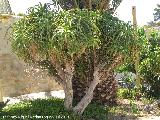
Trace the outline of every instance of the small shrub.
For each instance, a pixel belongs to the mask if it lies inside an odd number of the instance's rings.
[[[134,114],[139,114],[139,110],[137,105],[136,104],[133,100],[130,100],[131,113],[132,112]]]
[[[134,89],[121,88],[119,89],[117,94],[119,98],[128,99],[134,99],[136,95],[136,90]]]
[[[96,120],[107,120],[108,110],[106,107],[99,105],[95,103],[91,104],[86,108],[86,109],[83,114],[83,116],[84,116],[89,119],[94,118]]]

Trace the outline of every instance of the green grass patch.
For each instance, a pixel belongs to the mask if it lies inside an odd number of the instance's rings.
[[[23,101],[23,102],[12,105],[10,105],[4,108],[0,111],[0,118],[4,120],[14,120],[12,119],[19,120],[23,120],[21,119],[28,120],[46,119],[53,120],[85,120],[93,118],[97,120],[106,120],[107,118],[107,113],[108,113],[107,109],[103,106],[95,104],[90,104],[86,109],[82,117],[74,115],[72,112],[67,111],[64,107],[64,100],[55,98],[52,99],[39,99],[32,101]]]
[[[134,89],[121,88],[119,89],[118,90],[117,94],[118,98],[127,99],[134,99],[136,95],[136,90]]]

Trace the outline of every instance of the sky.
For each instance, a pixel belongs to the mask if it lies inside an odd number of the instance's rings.
[[[144,25],[153,20],[153,16],[154,8],[156,8],[156,5],[159,4],[160,4],[160,0],[123,0],[123,1],[117,10],[117,17],[122,20],[126,22],[131,21],[132,21],[132,7],[133,5],[136,6],[137,16],[137,24],[140,26]],[[33,6],[41,2],[43,3],[48,2],[52,0],[9,0],[12,10],[15,14],[21,13],[25,13],[27,9],[28,8]]]

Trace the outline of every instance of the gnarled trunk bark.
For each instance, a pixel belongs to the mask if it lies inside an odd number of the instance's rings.
[[[63,66],[57,61],[56,56],[53,55],[53,53],[50,57],[51,62],[53,66],[54,66],[57,71],[57,73],[58,74],[54,75],[55,80],[56,78],[58,82],[59,81],[63,87],[65,94],[65,96],[64,105],[67,110],[72,110],[73,95],[72,80],[74,69],[74,63],[73,59],[66,60],[65,65],[64,63],[65,67],[61,67]]]
[[[64,90],[65,96],[64,105],[67,110],[72,110],[73,94],[73,91],[71,85],[73,85],[69,83],[69,84],[64,86]]]
[[[87,90],[85,95],[77,105],[77,107],[76,105],[73,109],[73,112],[80,115],[84,112],[85,109],[91,101],[93,97],[93,94],[94,90],[99,82],[101,82],[100,79],[104,77],[107,79],[109,74],[113,68],[114,68],[120,63],[121,63],[122,56],[121,55],[116,57],[115,58],[115,59],[111,65],[110,65],[106,71],[103,71],[104,67],[106,66],[105,64],[101,65],[98,65],[98,67],[95,67],[94,70],[93,76],[93,80],[90,84],[88,90]]]
[[[72,82],[72,78],[73,74],[72,76],[73,73],[69,74],[70,73],[66,73],[65,76],[65,80],[63,79],[58,75],[54,76],[53,78],[57,80],[62,86],[64,90],[65,96],[64,105],[67,110],[71,110],[72,108],[73,94]]]
[[[73,94],[72,81],[72,76],[68,76],[70,77],[66,78],[66,84],[63,86],[65,95],[64,105],[67,110],[72,110]]]
[[[65,68],[64,72],[65,70],[65,83],[64,87],[65,97],[64,106],[65,104],[66,109],[71,110],[72,109],[73,95],[72,80],[73,75],[74,67],[73,61],[69,61],[71,62],[67,62]]]
[[[100,71],[96,70],[94,72],[94,78],[92,82],[90,84],[88,90],[87,90],[85,95],[77,105],[77,106],[74,107],[73,110],[74,113],[79,114],[81,115],[84,111],[85,109],[91,101],[93,98],[93,93],[95,88],[100,81],[99,82],[100,79],[99,72]]]

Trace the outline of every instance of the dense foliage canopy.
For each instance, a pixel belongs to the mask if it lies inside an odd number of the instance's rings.
[[[53,53],[59,61],[68,59],[75,58],[84,52],[85,48],[96,47],[99,56],[101,54],[100,60],[107,60],[109,56],[114,57],[111,55],[115,54],[124,53],[124,54],[129,53],[134,44],[132,28],[130,25],[123,22],[118,19],[105,11],[104,12],[83,10],[74,9],[65,11],[66,10],[58,11],[49,9],[49,5],[45,4],[46,5],[39,4],[38,6],[34,7],[29,10],[29,15],[20,20],[14,24],[13,28],[13,39],[12,43],[13,49],[19,57],[21,57],[25,60],[32,60],[34,59],[40,61],[48,59],[51,54]]]
[[[142,83],[141,81],[142,91],[146,97],[152,97],[159,98],[160,96],[160,85],[159,87],[160,79],[160,65],[160,45],[160,31],[150,27],[145,27],[145,31],[144,29],[140,29],[138,30],[139,36],[139,40],[137,41],[140,46],[139,47],[140,56],[139,72],[140,72]],[[134,63],[130,61],[128,61],[120,67],[118,68],[118,72],[131,72],[135,73],[135,70]]]
[[[148,44],[146,50],[142,52],[141,59],[141,66],[140,68],[141,74],[144,80],[143,87],[143,92],[149,97],[151,97],[160,98],[160,85],[159,87],[160,81],[160,49],[160,32],[154,31],[155,30],[150,30],[148,34]]]

